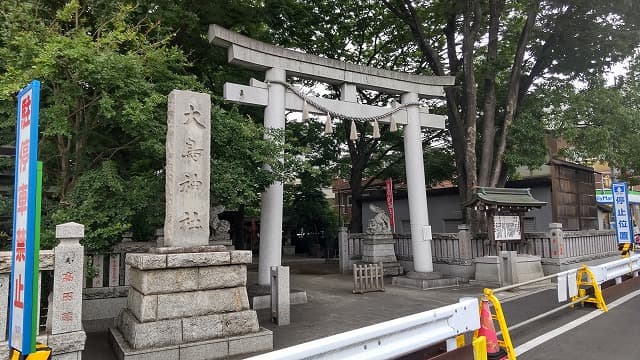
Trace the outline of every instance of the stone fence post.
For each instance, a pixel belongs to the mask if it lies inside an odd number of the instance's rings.
[[[338,230],[338,235],[339,257],[339,267],[342,274],[346,274],[350,272],[351,269],[350,254],[348,254],[348,247],[349,235],[346,227],[340,227]]]
[[[471,245],[472,236],[469,225],[465,224],[459,224],[458,227],[458,236],[460,255],[460,259],[473,259],[472,250],[472,243]]]
[[[54,250],[55,257],[54,280],[53,292],[49,307],[49,319],[47,328],[48,344],[53,350],[53,359],[67,360],[69,359],[80,360],[85,346],[86,335],[82,328],[82,290],[84,258],[84,248],[79,242],[84,236],[84,225],[70,222],[56,226],[56,238],[60,241]]]
[[[519,282],[518,276],[517,265],[517,251],[499,251],[500,275],[500,286],[504,286],[511,285],[515,284]]]
[[[560,223],[549,223],[549,234],[551,245],[551,258],[555,258],[557,259],[565,257],[565,244],[563,235],[562,224]]]

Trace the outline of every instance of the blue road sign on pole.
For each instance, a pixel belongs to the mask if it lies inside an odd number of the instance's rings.
[[[633,222],[629,208],[627,188],[627,184],[624,182],[617,182],[612,185],[613,204],[613,208],[615,223],[616,235],[618,243],[631,243],[633,240]]]
[[[38,272],[35,268],[39,251],[36,240],[36,215],[38,134],[40,81],[34,80],[18,94],[17,115],[16,150],[14,192],[11,286],[9,328],[9,345],[25,356],[35,351],[35,341],[37,322],[33,320],[37,315],[38,304],[36,300],[38,296],[33,292],[37,287],[37,276]]]

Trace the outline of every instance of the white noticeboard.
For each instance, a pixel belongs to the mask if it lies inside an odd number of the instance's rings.
[[[495,241],[514,240],[521,240],[520,220],[519,216],[494,216],[494,237]]]

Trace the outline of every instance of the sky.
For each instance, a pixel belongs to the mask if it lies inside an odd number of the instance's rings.
[[[610,85],[614,85],[614,81],[617,76],[623,75],[627,72],[627,68],[629,64],[629,59],[624,61],[616,64],[612,66],[611,70],[607,73],[607,84]]]

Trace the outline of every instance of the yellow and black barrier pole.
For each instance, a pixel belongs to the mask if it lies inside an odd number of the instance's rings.
[[[622,258],[626,258],[630,256],[633,251],[634,247],[634,244],[632,243],[620,243],[618,246],[618,250],[621,251],[621,256]]]
[[[42,344],[36,344],[35,352],[29,354],[25,356],[21,354],[18,350],[11,349],[11,355],[10,360],[50,360],[51,358],[52,349],[46,345]]]

